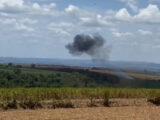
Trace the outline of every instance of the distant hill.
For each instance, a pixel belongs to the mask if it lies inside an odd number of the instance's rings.
[[[122,70],[127,70],[148,72],[160,72],[160,64],[151,63],[139,62],[134,62],[116,61],[110,61],[105,64],[103,62],[97,61],[88,60],[84,60],[62,59],[57,59],[39,58],[23,58],[5,57],[0,57],[0,63],[9,63],[11,62],[15,64],[35,64],[52,65],[62,65],[73,66],[90,67],[103,67],[111,69]]]

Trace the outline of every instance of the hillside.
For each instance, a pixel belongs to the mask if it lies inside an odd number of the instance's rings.
[[[122,70],[143,72],[160,72],[160,64],[153,63],[139,62],[134,62],[116,61],[107,61],[104,65],[103,61],[101,64],[101,61],[84,60],[72,59],[57,59],[39,58],[23,58],[5,57],[0,57],[0,63],[7,63],[24,64],[35,64],[52,65],[60,65],[73,66],[90,67],[102,67],[117,70]]]
[[[77,87],[75,88],[82,87],[113,87],[118,88],[116,87],[139,88],[160,88],[160,75],[156,74],[152,74],[138,73],[113,70],[99,67],[88,68],[80,67],[52,65],[18,65],[10,64],[6,65],[1,63],[0,68],[0,87],[6,88],[19,87]]]

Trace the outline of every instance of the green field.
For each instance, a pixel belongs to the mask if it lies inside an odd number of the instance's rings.
[[[158,89],[136,89],[118,88],[19,88],[9,89],[4,88],[0,89],[0,99],[1,101],[6,100],[12,100],[14,99],[19,100],[34,99],[42,101],[40,100],[61,99],[87,99],[91,96],[93,96],[98,99],[102,99],[103,98],[105,93],[109,94],[109,98],[151,98],[160,97],[160,90]]]

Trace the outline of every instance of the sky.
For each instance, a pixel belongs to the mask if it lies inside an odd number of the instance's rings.
[[[50,58],[73,59],[89,59],[89,56],[85,55],[79,56],[74,56],[70,55],[68,51],[65,47],[65,45],[73,41],[74,36],[78,34],[87,34],[91,35],[98,34],[102,36],[106,41],[106,45],[109,49],[108,54],[109,57],[108,60],[121,61],[136,61],[151,62],[160,63],[160,54],[159,56],[160,48],[160,0],[0,0],[0,57],[15,57],[38,58]]]

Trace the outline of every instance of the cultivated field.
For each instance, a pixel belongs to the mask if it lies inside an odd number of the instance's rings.
[[[159,79],[155,80],[151,78],[151,80],[141,79],[139,81],[140,75],[132,72],[131,76],[138,79],[130,80],[124,80],[118,77],[106,70],[102,70],[97,69],[87,72],[85,70],[77,68],[74,72],[73,68],[62,69],[56,68],[55,69],[51,68],[51,70],[38,69],[33,66],[28,68],[29,67],[6,65],[1,65],[0,70],[0,120],[79,120],[105,120],[109,119],[122,120],[147,120],[158,119],[160,116],[158,115],[160,102],[160,89],[142,89],[145,88],[159,88],[160,84]],[[141,77],[145,78],[145,74]],[[124,88],[116,88],[121,86]],[[131,88],[125,88],[126,86]]]

